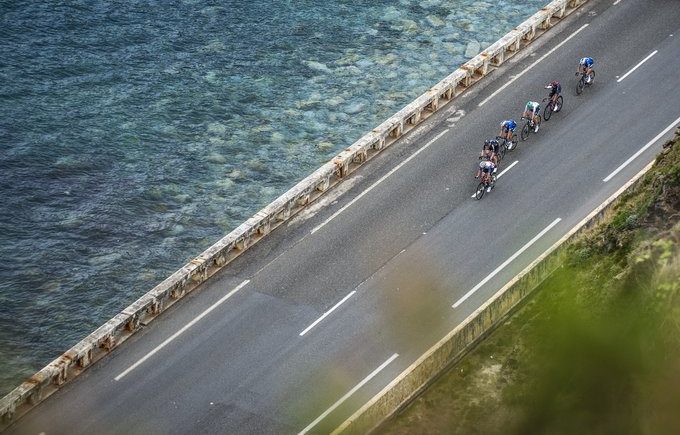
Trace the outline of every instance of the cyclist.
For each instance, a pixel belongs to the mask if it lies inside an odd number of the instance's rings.
[[[539,126],[537,122],[538,116],[539,110],[540,112],[540,107],[539,103],[532,101],[528,101],[526,105],[523,113],[522,118],[530,119],[531,125],[534,129],[534,133],[538,132]]]
[[[550,91],[549,97],[552,101],[553,105],[553,111],[557,112],[557,99],[561,92],[561,86],[560,82],[556,80],[552,80],[549,84],[545,86],[545,89],[549,89]]]
[[[579,60],[579,64],[578,69],[576,75],[578,76],[579,72],[585,74],[586,78],[586,83],[590,85],[591,77],[590,73],[592,72],[594,64],[594,60],[590,57],[584,57]]]
[[[511,120],[506,120],[502,121],[500,125],[501,129],[498,138],[502,138],[506,140],[508,144],[512,144],[512,137],[515,129],[517,125],[514,120],[510,119]]]
[[[492,175],[496,170],[496,165],[490,160],[484,160],[479,163],[479,168],[475,177],[475,178],[479,178],[481,174],[481,180],[487,187],[487,192],[490,192],[491,189]]]
[[[498,156],[497,156],[500,146],[499,142],[496,140],[486,140],[483,146],[482,152],[480,153],[479,160],[491,160],[494,164],[498,165]]]

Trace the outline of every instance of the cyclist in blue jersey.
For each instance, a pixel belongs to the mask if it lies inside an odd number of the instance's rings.
[[[591,57],[584,57],[579,60],[578,70],[576,74],[582,73],[586,75],[586,83],[590,85],[592,78],[590,73],[593,71],[594,61]]]
[[[502,121],[500,125],[501,129],[498,137],[505,139],[508,143],[512,143],[512,138],[514,131],[517,126],[516,122],[511,119]]]

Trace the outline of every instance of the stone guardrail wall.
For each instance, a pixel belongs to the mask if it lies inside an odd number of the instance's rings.
[[[332,434],[362,434],[369,433],[381,423],[395,414],[426,388],[439,374],[458,361],[482,339],[514,311],[520,302],[548,277],[562,264],[570,242],[605,219],[609,211],[616,205],[621,194],[634,189],[647,171],[653,167],[653,161],[573,228],[557,242],[503,287],[492,297],[406,369],[366,404],[338,427]]]
[[[553,25],[588,0],[555,0],[463,65],[412,102],[339,154],[180,269],[27,380],[0,400],[0,430],[55,391],[68,380],[76,376],[136,332],[141,324],[146,324],[235,258],[268,233],[345,178],[360,166],[440,109],[462,92],[503,63]]]

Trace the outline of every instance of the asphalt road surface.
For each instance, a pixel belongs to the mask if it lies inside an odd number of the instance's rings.
[[[119,348],[20,419],[8,432],[14,434],[132,434],[245,433],[249,434],[326,433],[334,429],[507,282],[649,162],[680,121],[680,3],[676,0],[596,0],[563,22],[447,108],[352,175],[345,183],[322,198],[319,206],[306,211],[270,235]],[[471,198],[477,184],[473,177],[483,139],[495,137],[501,119],[518,118],[528,99],[540,100],[547,95],[542,86],[553,78],[562,82],[565,107],[503,160],[496,188],[479,202]],[[575,97],[577,59],[584,56],[594,57],[597,74],[594,85]]]

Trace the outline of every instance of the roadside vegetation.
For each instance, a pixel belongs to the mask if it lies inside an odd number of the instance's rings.
[[[680,129],[674,140],[667,143],[652,169],[634,191],[625,195],[602,224],[585,234],[570,247],[565,264],[536,290],[522,307],[403,411],[375,432],[384,434],[677,434],[680,427]]]

